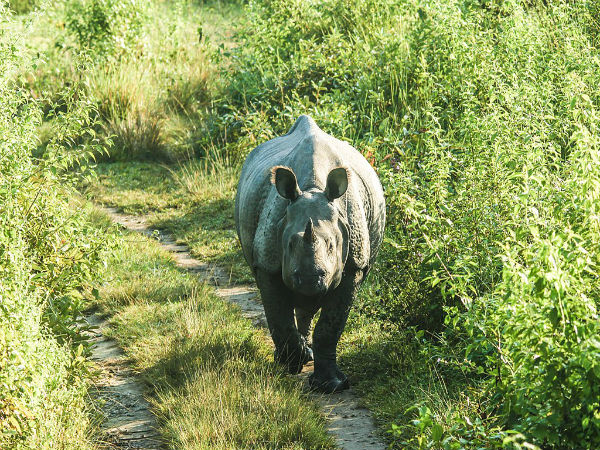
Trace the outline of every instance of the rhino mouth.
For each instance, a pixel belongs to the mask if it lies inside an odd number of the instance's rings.
[[[294,291],[307,296],[311,296],[324,293],[327,289],[326,278],[324,273],[310,274],[294,273],[291,278],[291,286],[288,286]]]

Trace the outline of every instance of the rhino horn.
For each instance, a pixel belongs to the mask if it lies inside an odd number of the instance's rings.
[[[313,224],[312,218],[309,218],[308,222],[307,223],[304,235],[304,239],[306,243],[311,243],[315,241],[314,229]]]

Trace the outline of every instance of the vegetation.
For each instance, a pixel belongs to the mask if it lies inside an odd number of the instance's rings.
[[[41,107],[18,82],[18,73],[31,71],[34,62],[25,45],[25,36],[19,32],[5,4],[0,2],[0,270],[0,427],[0,449],[91,449],[91,405],[86,404],[89,373],[84,358],[88,352],[88,345],[81,335],[81,314],[87,289],[99,267],[101,242],[96,229],[92,227],[73,201],[72,172],[65,172],[76,164],[80,172],[87,150],[74,154],[69,151],[69,143],[87,133],[90,109],[75,100],[66,101],[62,110],[51,112],[55,120],[52,128],[54,135],[40,158],[32,157],[38,143],[36,133],[42,117]],[[65,100],[72,94],[65,92]]]
[[[37,64],[15,68],[7,79],[7,89],[21,86],[20,95],[32,94],[25,105],[33,108],[26,137],[14,151],[30,162],[31,172],[41,179],[31,186],[32,194],[17,205],[25,210],[22,222],[36,232],[33,245],[46,246],[56,238],[60,247],[44,253],[23,255],[23,266],[35,263],[32,273],[37,278],[56,272],[51,280],[39,283],[40,298],[22,298],[19,313],[25,317],[40,309],[39,335],[32,338],[38,352],[28,355],[35,364],[24,376],[41,378],[34,388],[53,382],[49,395],[37,394],[31,402],[48,403],[35,409],[5,409],[0,417],[7,420],[7,448],[94,448],[94,403],[86,393],[92,375],[84,358],[89,353],[81,313],[83,306],[98,308],[111,316],[116,337],[149,383],[165,440],[178,448],[266,448],[310,449],[333,448],[332,438],[325,432],[323,415],[302,391],[300,381],[288,377],[274,363],[264,331],[254,330],[251,324],[192,275],[182,273],[154,241],[123,238],[94,211],[89,211],[69,186],[75,181],[88,186],[95,178],[84,175],[87,163],[108,157],[125,160],[149,158],[169,161],[192,155],[196,151],[189,135],[178,135],[179,131],[191,132],[194,116],[204,103],[198,100],[210,69],[201,59],[204,51],[196,27],[191,38],[186,33],[193,24],[179,19],[185,9],[209,16],[218,12],[180,3],[176,12],[162,4],[146,5],[119,2],[85,1],[42,6],[44,14],[35,13],[9,24],[15,30],[24,27],[44,53]],[[198,239],[204,254],[235,269],[243,266],[224,255],[234,236],[227,213],[209,218],[206,212],[215,207],[228,211],[238,171],[217,153],[209,162],[190,162],[172,171],[145,163],[120,166],[126,171],[148,168],[157,178],[145,171],[138,185],[147,186],[154,179],[155,198],[173,191],[172,205],[188,196],[190,208],[199,208],[203,229]],[[161,25],[154,48],[141,48],[142,37],[150,35],[154,20]],[[193,219],[170,214],[159,219],[189,227]],[[13,339],[9,345],[26,355],[29,344]],[[155,182],[160,177],[177,180],[176,188]],[[53,290],[47,305],[38,305],[44,292]],[[173,54],[163,47],[167,34],[172,40]],[[31,328],[17,322],[18,333],[31,333]],[[19,406],[25,401],[16,395],[7,399]],[[164,80],[162,70],[182,82]],[[105,285],[90,276],[101,271]],[[186,37],[189,48],[181,48],[178,39]],[[171,19],[165,23],[158,19],[163,12]],[[158,108],[165,108],[165,116],[157,116]],[[40,191],[43,186],[51,186],[49,194]],[[146,87],[138,81],[148,75]],[[21,396],[26,398],[32,390],[24,390]],[[58,266],[62,257],[70,263]],[[58,356],[52,361],[54,344]],[[87,288],[92,281],[99,289]],[[16,374],[23,368],[13,364]],[[11,98],[8,105],[20,106]]]
[[[98,202],[117,207],[127,214],[144,215],[148,223],[153,227],[167,231],[189,246],[192,254],[205,262],[217,264],[225,269],[233,283],[246,283],[254,280],[243,258],[234,227],[233,212],[234,197],[239,172],[237,167],[211,157],[200,160],[194,160],[171,167],[148,162],[135,162],[100,164],[96,169],[98,180],[87,186],[87,193]]]
[[[524,441],[546,447],[598,446],[598,397],[595,372],[598,292],[598,167],[599,35],[597,2],[443,1],[351,1],[299,2],[275,1],[251,2],[244,43],[236,53],[223,127],[234,128],[242,116],[245,129],[259,129],[269,136],[283,133],[297,114],[308,111],[327,131],[350,140],[376,165],[385,186],[389,209],[388,235],[377,267],[359,305],[354,325],[375,317],[402,346],[407,327],[413,327],[420,355],[406,360],[409,349],[384,346],[389,362],[379,367],[413,387],[412,399],[401,392],[391,418],[399,444],[426,448],[499,447]],[[413,373],[435,373],[434,391],[423,387],[427,379]],[[376,397],[382,386],[359,384]],[[405,426],[412,415],[416,429]],[[383,399],[378,400],[386,409],[392,406]]]
[[[75,412],[83,408],[84,381],[64,384],[66,378],[85,374],[77,361],[77,320],[84,288],[96,270],[95,229],[68,204],[70,171],[83,168],[86,154],[106,162],[97,167],[98,178],[79,181],[79,188],[97,201],[147,216],[150,222],[189,244],[197,257],[226,266],[234,280],[249,281],[233,231],[232,206],[238,170],[246,154],[259,143],[286,132],[298,114],[310,113],[323,129],[354,144],[376,168],[385,187],[389,225],[380,257],[353,311],[341,345],[341,361],[394,448],[438,449],[513,448],[597,448],[600,444],[599,342],[598,338],[599,202],[600,3],[596,0],[337,0],[313,1],[254,0],[245,5],[234,2],[76,0],[41,5],[45,14],[30,13],[19,22],[0,9],[1,165],[3,236],[0,240],[6,276],[0,281],[8,310],[2,325],[2,372],[9,388],[0,388],[0,420],[8,443],[34,447],[42,428],[51,434],[67,416],[56,416],[52,396],[69,395]],[[111,265],[120,284],[112,291],[105,286],[101,305],[114,316],[115,331],[158,394],[154,401],[168,437],[182,446],[240,446],[252,439],[315,447],[326,445],[315,417],[313,433],[256,436],[234,427],[246,442],[215,435],[201,442],[201,421],[187,436],[173,424],[187,419],[182,397],[210,403],[215,399],[204,390],[230,357],[231,392],[247,392],[237,377],[245,364],[253,384],[267,372],[275,377],[274,385],[262,385],[265,404],[295,405],[311,418],[315,412],[300,402],[296,389],[267,362],[263,343],[230,310],[213,299],[209,291],[171,269],[163,255],[148,266],[117,252]],[[204,359],[214,336],[202,337],[204,317],[226,317],[236,338],[215,360]],[[152,277],[146,290],[115,265],[116,261],[143,277],[159,266],[171,281],[165,285]],[[76,426],[61,437],[64,447],[71,437],[85,435],[86,426]],[[18,13],[30,11],[39,2],[9,2]],[[24,360],[25,371],[5,362],[12,351]],[[48,367],[62,367],[58,380],[49,384]],[[30,52],[19,37],[28,19]],[[181,364],[190,369],[183,378],[172,372]],[[75,256],[56,256],[67,243]],[[186,329],[197,353],[181,339]],[[177,329],[158,346],[167,329]]]

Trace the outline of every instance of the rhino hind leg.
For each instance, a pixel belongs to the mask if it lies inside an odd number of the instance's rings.
[[[282,281],[280,276],[270,274],[259,269],[255,275],[260,292],[270,333],[275,345],[275,361],[284,365],[290,373],[295,374],[300,372],[305,364],[312,359],[312,350],[308,345],[305,337],[299,332],[294,319],[294,309],[291,302],[292,294]]]
[[[339,392],[349,388],[349,382],[346,376],[338,367],[336,349],[347,320],[349,311],[363,276],[362,271],[358,271],[353,274],[346,274],[339,286],[332,292],[323,307],[313,335],[313,348],[315,364],[314,372],[309,378],[310,389],[326,393]]]

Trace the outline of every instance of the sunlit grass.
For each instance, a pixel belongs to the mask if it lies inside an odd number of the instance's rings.
[[[128,214],[145,215],[149,225],[173,234],[178,241],[188,244],[193,255],[200,260],[221,266],[235,283],[251,282],[252,277],[243,257],[234,226],[233,212],[235,191],[239,169],[221,160],[207,158],[176,165],[167,166],[155,163],[145,163],[137,162],[100,164],[97,169],[98,179],[86,187],[87,194],[96,202],[115,207]]]
[[[193,200],[199,203],[205,201],[211,201],[225,199],[229,199],[234,198],[240,171],[240,166],[232,164],[227,157],[214,148],[211,148],[207,155],[200,159],[195,159],[169,170],[172,176],[186,194],[190,195]]]
[[[202,283],[193,275],[178,270],[167,252],[160,249],[156,242],[136,234],[127,233],[122,237],[116,237],[120,242],[108,265],[107,281],[100,291],[99,307],[103,313],[111,315],[112,336],[118,340],[133,361],[136,368],[153,389],[152,406],[159,419],[162,433],[173,448],[184,449],[312,449],[333,448],[333,441],[324,428],[325,420],[318,408],[303,394],[300,381],[287,375],[273,361],[271,348],[264,330],[255,329],[249,321],[241,317],[238,308],[218,298],[210,287]]]

